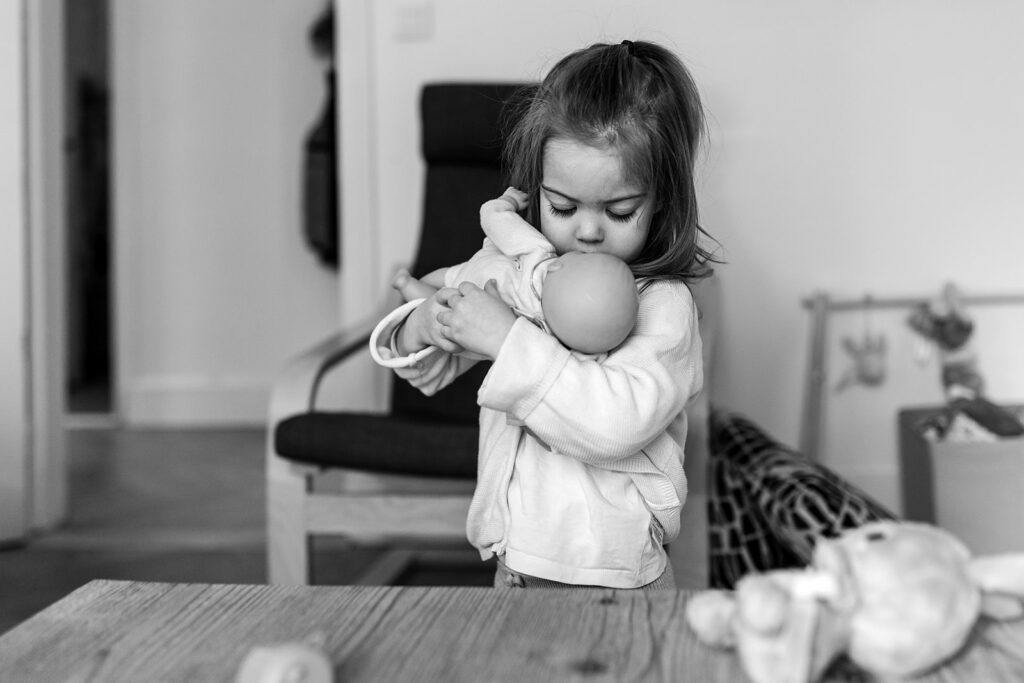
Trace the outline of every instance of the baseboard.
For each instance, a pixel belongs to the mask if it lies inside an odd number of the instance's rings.
[[[272,382],[270,378],[241,377],[213,379],[207,377],[167,376],[150,376],[127,383],[119,397],[120,418],[123,425],[131,427],[200,427],[261,426],[266,424]]]

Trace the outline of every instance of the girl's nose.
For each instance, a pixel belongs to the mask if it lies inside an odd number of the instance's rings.
[[[591,216],[584,215],[580,217],[580,221],[577,227],[576,234],[577,239],[583,242],[593,243],[600,242],[603,238],[603,230],[599,220]]]

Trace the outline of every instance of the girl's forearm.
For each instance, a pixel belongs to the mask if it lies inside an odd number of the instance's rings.
[[[400,355],[407,355],[420,350],[426,346],[421,340],[416,331],[416,326],[418,319],[417,313],[418,309],[416,309],[401,323],[395,336],[396,349]]]

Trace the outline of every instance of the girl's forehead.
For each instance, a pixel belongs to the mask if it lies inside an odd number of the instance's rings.
[[[622,154],[614,145],[594,146],[576,140],[564,138],[553,138],[545,144],[543,160],[543,183],[550,188],[577,198],[592,196],[614,196],[639,193],[642,189],[627,176]]]

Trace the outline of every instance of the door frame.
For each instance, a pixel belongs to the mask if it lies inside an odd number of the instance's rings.
[[[25,23],[25,86],[27,188],[28,278],[28,395],[29,529],[34,532],[49,530],[59,525],[67,516],[69,494],[68,489],[67,437],[63,422],[65,402],[65,326],[63,313],[66,299],[65,250],[65,131],[63,82],[64,78],[64,23],[63,0],[22,0]]]

